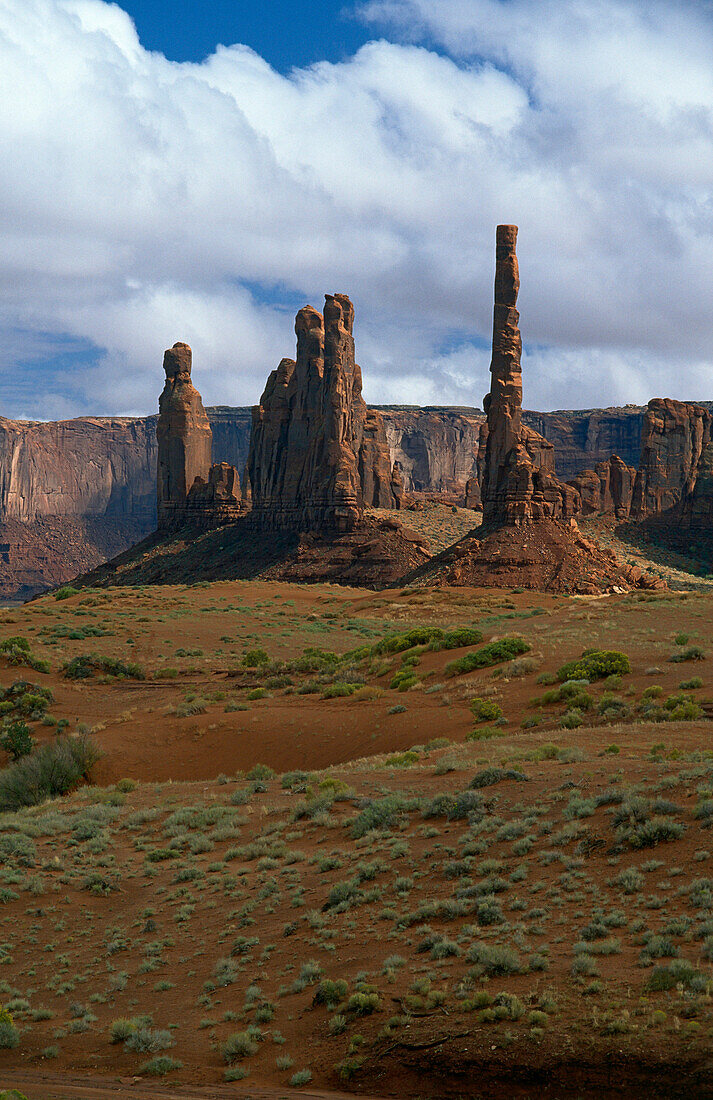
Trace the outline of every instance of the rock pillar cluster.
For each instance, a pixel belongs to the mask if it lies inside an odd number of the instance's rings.
[[[382,417],[374,410],[368,411],[362,396],[361,370],[356,363],[353,334],[354,308],[346,294],[325,295],[324,315],[308,305],[298,312],[295,325],[297,340],[296,360],[284,359],[269,377],[259,405],[254,408],[248,468],[252,492],[251,523],[262,529],[303,531],[312,530],[353,531],[363,520],[364,506],[400,507],[400,480],[390,465],[388,444]]]

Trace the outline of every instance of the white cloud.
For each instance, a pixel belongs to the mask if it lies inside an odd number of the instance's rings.
[[[709,397],[713,316],[713,69],[713,18],[701,4],[615,0],[379,0],[364,7],[367,19],[389,20],[398,41],[375,40],[342,64],[323,63],[282,76],[246,46],[221,47],[202,64],[175,64],[142,48],[130,19],[119,6],[95,0],[1,0],[0,10],[0,198],[0,326],[14,337],[4,347],[5,414],[51,415],[54,408],[102,412],[149,411],[156,404],[163,348],[180,338],[193,343],[197,381],[209,403],[253,403],[270,369],[293,350],[292,315],[279,302],[321,304],[323,291],[348,291],[357,305],[357,350],[370,400],[479,404],[486,389],[495,224],[505,220],[520,224],[521,316],[526,348],[525,397],[530,408],[602,405],[652,396]],[[48,365],[41,394],[34,369],[23,386],[23,367],[48,333],[62,333],[102,349],[97,367]]]

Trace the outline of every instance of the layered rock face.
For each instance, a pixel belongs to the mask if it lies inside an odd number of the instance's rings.
[[[656,398],[649,402],[643,423],[641,457],[635,483],[631,510],[632,516],[639,518],[664,512],[678,504],[685,493],[690,493],[696,474],[696,470],[704,448],[711,438],[711,413],[702,405],[681,402],[670,399]]]
[[[314,530],[353,531],[363,520],[364,503],[381,507],[397,507],[383,421],[377,411],[368,412],[362,396],[361,371],[355,360],[353,333],[354,307],[346,294],[325,296],[324,316],[308,305],[297,313],[295,328],[297,339],[296,360],[284,359],[269,377],[259,405],[254,409],[248,468],[252,492],[252,523],[259,528],[298,531]]]
[[[703,448],[695,473],[695,477],[685,490],[680,507],[681,529],[696,536],[704,536],[706,541],[710,542],[713,531],[713,443],[707,442]]]
[[[626,519],[630,514],[636,471],[633,467],[628,465],[617,455],[613,455],[607,460],[597,464],[593,470],[586,470],[568,482],[579,494],[581,501],[581,511],[584,516],[595,514],[610,514],[619,519]]]
[[[462,499],[467,481],[474,475],[474,461],[477,453],[479,429],[485,415],[477,409],[441,408],[417,408],[379,405],[378,410],[384,422],[391,461],[399,462],[406,492],[452,496],[456,502]]]
[[[607,461],[612,454],[618,454],[627,465],[637,468],[641,449],[641,440],[645,409],[639,406],[629,405],[604,409],[573,410],[541,412],[523,410],[522,422],[552,443],[555,448],[557,476],[563,480],[570,480],[586,469],[593,469],[599,462]]]
[[[546,518],[569,518],[580,510],[579,495],[574,487],[561,484],[554,473],[554,447],[537,433],[522,424],[521,338],[516,304],[519,287],[519,271],[516,253],[517,226],[505,225],[497,227],[495,293],[491,370],[491,390],[484,400],[487,422],[481,429],[479,454],[480,486],[484,523],[492,525],[516,525]]]

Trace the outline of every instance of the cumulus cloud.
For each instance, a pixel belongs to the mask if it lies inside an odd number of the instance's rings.
[[[142,47],[128,14],[101,0],[6,0],[0,6],[0,111],[2,227],[0,321],[5,337],[0,413],[51,416],[57,412],[145,412],[155,406],[163,348],[181,338],[193,343],[196,382],[209,403],[254,403],[269,371],[294,346],[293,313],[306,300],[319,307],[324,291],[347,291],[357,305],[357,348],[371,402],[479,404],[488,384],[494,228],[502,220],[520,224],[521,314],[526,351],[525,402],[531,409],[642,401],[654,394],[709,398],[713,312],[713,189],[713,17],[701,4],[622,0],[373,0],[361,12],[382,36],[340,64],[322,63],[281,76],[245,45],[221,47],[201,64],[175,63]]]

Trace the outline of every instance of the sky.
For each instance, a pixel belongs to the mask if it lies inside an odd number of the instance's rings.
[[[325,293],[347,292],[356,306],[355,339],[368,402],[479,405],[489,385],[495,226],[502,222],[518,223],[525,406],[541,410],[643,403],[653,396],[713,399],[713,5],[704,0],[353,0],[344,2],[210,0],[0,0],[0,416],[34,419],[144,414],[157,408],[163,349],[182,339],[193,345],[195,381],[207,404],[254,404],[280,358],[294,354],[294,314],[303,303],[321,307]]]

